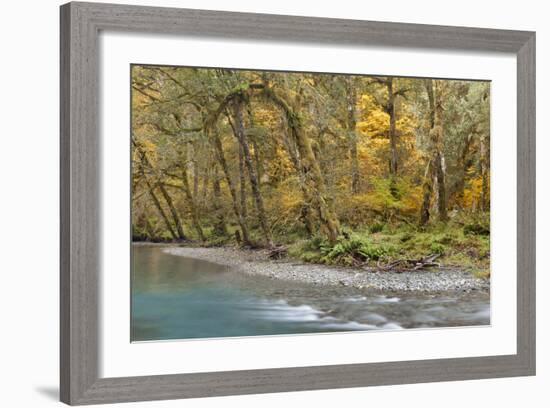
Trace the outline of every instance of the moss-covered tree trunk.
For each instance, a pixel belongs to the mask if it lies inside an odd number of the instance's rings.
[[[233,111],[234,124],[236,136],[242,148],[243,157],[244,159],[249,177],[252,193],[258,214],[258,218],[264,237],[266,243],[268,247],[272,247],[273,243],[267,219],[256,170],[254,166],[247,137],[244,126],[244,121],[242,112],[243,100],[241,95],[234,98],[232,105]]]
[[[480,139],[480,164],[481,182],[482,182],[481,186],[480,209],[483,211],[488,211],[490,206],[489,193],[489,149],[486,135],[482,132]]]
[[[445,222],[448,220],[447,207],[446,177],[445,172],[445,161],[443,151],[443,106],[441,85],[437,80],[432,80],[431,82],[435,96],[435,112],[433,133],[434,155],[434,160],[438,191],[438,216],[440,221]]]
[[[159,183],[159,190],[166,202],[175,224],[178,237],[181,241],[186,239],[186,235],[184,234],[181,220],[171,197],[162,183]]]
[[[437,151],[434,162],[436,163],[436,173],[438,192],[438,217],[440,221],[444,222],[448,220],[447,208],[446,185],[445,176],[444,159],[441,151]]]
[[[172,225],[168,217],[161,204],[159,199],[156,195],[153,187],[147,178],[145,178],[145,182],[148,189],[148,192],[152,200],[154,205],[162,219],[168,231],[174,240],[178,240],[180,238],[175,230]]]
[[[238,148],[239,162],[239,175],[240,189],[239,187],[240,193],[240,206],[242,215],[246,223],[246,221],[248,216],[247,205],[246,179],[246,170],[244,160],[244,155],[242,146],[239,144]]]
[[[396,120],[395,102],[394,83],[394,77],[388,77],[386,81],[387,90],[388,94],[387,105],[386,110],[389,116],[389,130],[390,152],[390,173],[392,177],[396,177],[398,170],[398,158],[397,143]]]
[[[148,158],[146,153],[137,142],[133,141],[134,146],[138,152],[142,165],[142,174],[147,184],[151,196],[157,209],[163,209],[158,199],[154,193],[154,187],[147,178],[143,167],[147,167],[155,175],[156,181],[160,192],[165,201],[174,221],[175,227],[175,233],[168,221],[166,226],[170,225],[169,229],[174,238],[180,240],[185,240],[186,236],[183,229],[181,220],[171,197],[164,186],[161,182],[160,177]],[[167,217],[163,210],[161,214],[167,222]]]
[[[283,143],[288,153],[295,170],[298,175],[300,188],[304,202],[302,204],[300,213],[300,217],[309,236],[313,236],[315,229],[315,224],[311,207],[312,200],[306,186],[302,167],[293,141],[289,140],[287,129],[282,129]],[[288,127],[285,120],[284,126]]]
[[[302,170],[305,176],[306,187],[310,193],[317,209],[320,222],[325,234],[331,242],[336,241],[340,233],[339,223],[336,216],[331,210],[327,200],[327,196],[323,179],[321,174],[319,165],[315,157],[310,143],[308,138],[301,127],[296,127],[294,131],[300,153]]]
[[[251,138],[250,143],[253,149],[252,154],[254,161],[256,172],[257,178],[260,183],[262,182],[263,172],[263,168],[262,164],[263,160],[261,153],[261,150],[259,144],[253,134]],[[246,106],[247,115],[249,123],[249,127],[254,130],[256,126],[254,116],[254,110],[250,100],[249,100]]]
[[[490,126],[488,125],[490,122],[490,110],[487,108],[487,124],[482,131],[481,142],[482,152],[480,152],[481,156],[481,161],[482,193],[481,202],[483,211],[490,211]],[[484,102],[489,100],[489,88],[486,88],[482,96],[482,101]]]
[[[427,79],[425,82],[429,105],[429,110],[428,117],[429,121],[428,156],[428,161],[427,163],[422,186],[423,192],[423,198],[421,208],[420,210],[419,223],[422,226],[428,223],[430,218],[430,210],[433,193],[434,167],[433,147],[432,132],[435,125],[435,107],[434,92],[432,80]]]
[[[445,177],[444,160],[442,151],[443,129],[442,123],[443,115],[443,110],[440,92],[434,86],[434,80],[426,80],[425,82],[429,105],[429,121],[430,125],[429,138],[429,156],[423,184],[423,200],[420,215],[420,224],[424,225],[429,221],[430,215],[430,205],[432,198],[434,187],[434,178],[437,185],[437,199],[439,220],[444,222],[448,219]]]
[[[231,175],[224,153],[221,139],[218,133],[216,125],[209,130],[210,139],[213,145],[216,156],[225,176],[225,178],[231,197],[233,210],[240,228],[242,237],[241,235],[243,245],[252,246],[247,226],[240,210],[236,188]]]
[[[299,115],[292,110],[287,102],[276,94],[268,87],[263,90],[263,95],[269,100],[279,107],[284,113],[292,136],[296,144],[299,153],[302,172],[304,176],[305,189],[307,190],[308,199],[311,200],[311,206],[317,210],[322,232],[331,242],[335,242],[340,234],[340,228],[338,220],[327,201],[328,199],[326,189],[319,164],[314,154],[311,143],[303,128]]]
[[[462,206],[464,198],[465,183],[466,177],[468,170],[472,165],[472,159],[468,157],[470,150],[473,138],[473,134],[469,133],[466,138],[462,147],[460,155],[458,158],[456,167],[458,172],[458,177],[456,181],[452,187],[449,193],[449,202],[451,198],[456,205]]]
[[[396,117],[395,102],[396,96],[394,88],[394,77],[389,77],[385,80],[388,96],[387,101],[386,112],[389,116],[389,131],[388,129],[390,148],[390,192],[394,198],[398,198],[397,180],[398,168],[397,132],[396,127]]]
[[[219,170],[217,165],[215,165],[213,171],[213,179],[212,183],[213,193],[213,210],[215,218],[214,229],[214,233],[219,236],[226,236],[228,233],[226,223],[225,216],[222,204],[222,199]]]
[[[426,168],[422,188],[423,189],[422,202],[420,214],[419,223],[422,226],[428,223],[430,216],[430,208],[433,192],[434,167],[432,158],[429,158]]]
[[[182,175],[182,187],[191,215],[193,227],[195,230],[200,241],[204,241],[205,239],[203,231],[199,220],[199,216],[196,204],[196,196],[193,195],[190,188],[187,167],[187,163],[183,163],[181,167]]]
[[[351,171],[350,169],[351,190],[352,194],[357,194],[360,189],[359,166],[357,144],[357,132],[356,128],[357,120],[357,112],[356,105],[357,101],[356,84],[353,77],[349,76],[346,80],[347,125]]]

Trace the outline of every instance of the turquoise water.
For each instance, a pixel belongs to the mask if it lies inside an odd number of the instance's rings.
[[[224,337],[312,333],[347,331],[485,325],[489,324],[489,297],[485,294],[470,294],[459,297],[439,296],[412,296],[406,293],[378,294],[366,294],[353,289],[336,287],[327,287],[277,281],[268,278],[248,276],[234,271],[227,267],[200,260],[166,254],[161,247],[135,245],[133,249],[132,300],[132,324],[131,341],[140,341]]]

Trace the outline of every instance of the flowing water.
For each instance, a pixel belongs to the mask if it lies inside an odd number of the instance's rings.
[[[161,247],[133,246],[132,304],[132,326],[131,341],[137,341],[288,334],[346,331],[488,325],[490,321],[489,296],[483,292],[457,295],[424,295],[392,292],[391,294],[367,293],[352,288],[319,286],[279,281],[262,277],[252,277],[214,263],[164,253]]]

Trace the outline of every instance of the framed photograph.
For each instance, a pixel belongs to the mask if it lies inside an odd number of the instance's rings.
[[[531,32],[88,3],[67,3],[61,9],[61,401],[74,405],[535,375],[535,34]]]

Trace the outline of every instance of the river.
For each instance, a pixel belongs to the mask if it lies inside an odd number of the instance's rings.
[[[397,330],[401,329],[488,325],[490,321],[490,306],[488,293],[449,294],[369,293],[351,288],[302,284],[246,275],[228,267],[200,260],[167,254],[162,247],[133,245],[132,258],[132,322],[131,341],[142,341],[245,336],[335,332],[363,330]]]

